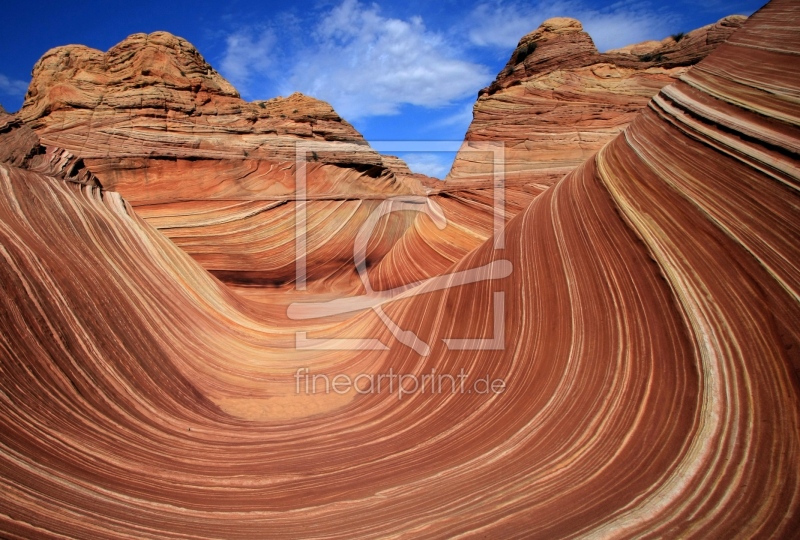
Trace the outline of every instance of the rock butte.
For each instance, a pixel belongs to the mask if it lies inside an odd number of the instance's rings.
[[[106,53],[80,46],[60,47],[47,52],[34,68],[33,81],[19,116],[36,132],[45,146],[74,155],[108,189],[120,192],[139,214],[218,277],[233,285],[292,287],[296,273],[294,254],[285,249],[294,234],[296,141],[326,143],[330,151],[306,153],[309,226],[316,232],[307,238],[307,276],[312,288],[345,291],[360,287],[350,247],[369,214],[387,197],[428,194],[448,215],[448,226],[442,232],[424,215],[397,211],[385,218],[379,239],[370,243],[367,259],[375,288],[401,286],[413,271],[415,281],[443,272],[493,234],[492,191],[486,189],[491,163],[474,162],[487,154],[461,151],[446,184],[412,173],[399,158],[378,155],[328,104],[299,94],[263,102],[245,102],[187,41],[164,32],[132,35]],[[509,195],[504,213],[508,219],[524,208],[545,186],[582,162],[624,127],[656,91],[706,55],[744,20],[732,16],[715,25],[691,32],[677,44],[670,37],[662,44],[633,46],[636,53],[599,54],[577,20],[552,19],[522,39],[509,64],[490,88],[493,103],[507,98],[498,88],[518,85],[526,72],[550,75],[545,103],[532,104],[526,96],[522,110],[503,108],[484,115],[480,98],[467,141],[502,140],[506,145],[505,167]],[[547,178],[531,177],[524,169],[545,166]],[[545,158],[542,149],[555,147],[556,157]],[[530,43],[542,45],[522,60]],[[577,78],[570,83],[558,77],[566,72]],[[652,54],[659,61],[641,61],[641,54]],[[248,286],[242,292],[263,296]],[[535,123],[528,129],[520,129],[525,122]]]
[[[426,357],[399,343],[374,311],[300,322],[234,292],[151,224],[134,204],[102,182],[120,156],[82,158],[67,144],[48,138],[46,123],[30,109],[18,117],[0,116],[0,359],[0,490],[0,532],[8,538],[270,538],[435,537],[542,538],[575,537],[788,538],[800,531],[800,265],[800,101],[800,73],[794,68],[800,49],[800,10],[795,1],[773,0],[698,64],[658,92],[621,133],[507,221],[502,250],[490,238],[445,271],[452,273],[507,259],[513,270],[508,276],[386,301],[382,313],[432,346]],[[508,382],[503,394],[444,393],[296,395],[294,373],[303,365],[318,373],[458,373],[459,369]],[[438,230],[415,221],[377,266],[403,282],[440,264],[397,251],[414,249]],[[295,329],[314,337],[374,338],[392,346],[389,351],[296,350]],[[492,313],[500,292],[504,301],[503,350],[449,350],[443,338],[497,335]],[[347,191],[385,187],[390,175],[337,181],[320,161],[320,182]],[[338,297],[319,280],[308,298]],[[444,192],[437,197],[470,207],[477,200]],[[376,242],[390,244],[388,227],[375,232]],[[473,227],[488,226],[478,212]]]
[[[742,16],[729,16],[716,23],[673,38],[634,45],[600,54],[578,20],[566,18],[552,18],[521,39],[505,67],[489,87],[481,91],[473,110],[473,120],[444,186],[437,186],[446,197],[470,204],[468,212],[474,215],[476,206],[486,208],[491,205],[494,166],[492,153],[479,150],[487,142],[500,142],[503,146],[502,167],[507,200],[506,215],[511,218],[543,191],[590,157],[623,130],[661,88],[673,82],[725,40],[747,19]],[[478,245],[485,237],[474,239],[458,231],[460,252],[438,244],[439,234],[424,241],[429,251],[449,252],[456,260]],[[474,217],[467,228],[473,233],[491,234],[491,220],[483,220],[484,227],[474,227]]]
[[[354,128],[336,114],[329,104],[297,93],[285,98],[254,102],[243,101],[234,88],[211,67],[190,43],[163,31],[151,34],[134,34],[105,53],[82,46],[58,47],[47,52],[33,69],[33,79],[19,116],[39,137],[44,145],[63,149],[75,155],[99,178],[104,188],[119,192],[148,220],[210,270],[232,281],[279,284],[294,277],[294,262],[276,254],[286,242],[274,229],[293,229],[294,219],[296,141],[325,145],[318,152],[309,147],[306,166],[309,215],[321,219],[312,225],[321,233],[309,241],[309,267],[328,275],[341,268],[352,268],[352,257],[342,256],[340,248],[327,245],[327,239],[349,221],[356,215],[366,214],[377,204],[372,201],[393,195],[424,195],[423,175],[415,175],[396,157],[378,155]],[[240,248],[231,253],[232,243]]]
[[[490,86],[482,90],[474,107],[474,119],[466,135],[465,148],[476,142],[491,140],[505,142],[505,174],[507,183],[523,185],[525,191],[538,193],[586,160],[624,129],[660,88],[673,82],[725,40],[747,20],[742,16],[729,16],[714,24],[659,41],[651,41],[600,54],[579,21],[567,18],[555,18],[544,22],[538,29],[522,38],[505,67]],[[447,179],[449,185],[479,186],[490,181],[492,164],[484,153],[460,152]]]

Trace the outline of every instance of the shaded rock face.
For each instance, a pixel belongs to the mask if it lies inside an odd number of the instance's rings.
[[[48,51],[33,69],[33,78],[19,117],[47,143],[81,153],[81,157],[106,168],[112,168],[116,158],[224,159],[294,162],[296,140],[342,142],[338,151],[320,152],[318,160],[323,163],[350,164],[382,166],[380,156],[368,147],[359,133],[326,103],[297,93],[288,97],[256,102],[243,102],[234,88],[209,65],[190,43],[165,32],[134,34],[105,53],[82,46],[65,46]],[[109,182],[108,187],[120,186],[125,191],[124,182]]]
[[[32,83],[18,117],[35,132],[45,146],[58,148],[78,158],[106,189],[117,191],[184,249],[218,275],[243,282],[284,283],[296,274],[283,243],[273,243],[271,231],[294,228],[298,142],[322,144],[321,148],[305,151],[305,198],[328,209],[316,213],[328,215],[332,231],[353,217],[356,206],[396,195],[423,194],[422,176],[413,175],[399,158],[387,160],[369,147],[361,135],[326,103],[298,93],[265,101],[247,102],[202,57],[189,42],[165,32],[133,35],[105,53],[82,46],[65,46],[48,51],[34,67]],[[317,255],[336,268],[352,263],[352,255],[326,249],[327,236],[309,240],[310,259]],[[393,224],[397,234],[402,234],[407,220]],[[350,230],[357,230],[358,220],[369,212],[361,211]],[[280,212],[270,211],[284,204]]]
[[[87,169],[82,159],[61,148],[42,145],[37,135],[27,126],[22,123],[16,116],[8,114],[0,108],[0,162],[16,167],[20,167],[72,182],[91,186],[100,187],[100,183],[91,171]]]
[[[800,12],[795,1],[777,0],[753,15],[740,31],[672,85],[662,89],[621,134],[525,207],[505,226],[502,250],[489,238],[440,276],[454,286],[443,290],[436,279],[370,309],[304,321],[290,320],[279,304],[286,291],[273,291],[264,307],[246,303],[140,216],[117,192],[60,180],[4,163],[0,168],[0,538],[450,538],[795,538],[800,527],[800,234],[800,86]],[[467,390],[478,377],[505,381],[504,392],[415,391],[398,400],[397,392],[298,394],[295,376],[299,367],[317,374],[413,375],[466,373]],[[318,338],[379,340],[388,350],[297,349],[296,330]],[[436,261],[397,252],[387,273],[406,280]],[[514,271],[487,281],[456,284],[451,273],[507,263]],[[386,318],[431,346],[428,356],[412,351],[384,322]],[[499,338],[502,346],[466,350],[448,347],[445,338]],[[431,229],[416,225],[405,247],[418,254]],[[484,225],[466,214],[458,226],[469,234]],[[329,286],[316,300],[348,300]],[[439,197],[464,205],[467,191]],[[492,316],[502,298],[501,324]],[[391,228],[375,232],[382,241]]]
[[[648,42],[600,54],[579,22],[568,18],[549,19],[533,32],[522,38],[507,64],[490,86],[481,91],[473,111],[474,119],[467,132],[465,147],[476,141],[501,141],[505,143],[505,173],[508,184],[528,185],[528,191],[538,193],[588,158],[623,129],[658,90],[685,73],[688,67],[700,61],[744,23],[745,17],[732,16],[682,36],[669,37],[660,42]],[[485,154],[460,152],[446,181],[453,187],[474,187],[487,184],[491,166]]]

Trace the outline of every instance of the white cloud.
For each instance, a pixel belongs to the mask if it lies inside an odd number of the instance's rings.
[[[672,16],[666,16],[650,7],[635,3],[617,3],[602,9],[594,9],[579,1],[568,1],[525,3],[501,0],[481,3],[472,11],[467,24],[467,34],[473,45],[494,47],[509,50],[516,46],[522,36],[536,29],[544,21],[552,17],[564,16],[575,18],[582,22],[585,31],[590,34],[599,50],[603,51],[651,39],[662,39],[674,31],[678,21]]]
[[[460,106],[455,112],[451,114],[438,119],[431,123],[430,127],[436,128],[447,127],[462,127],[466,128],[471,122],[473,118],[473,114],[474,100]]]
[[[13,96],[20,96],[25,94],[28,87],[28,83],[24,81],[11,79],[0,73],[0,93]]]
[[[421,173],[432,177],[441,179],[445,177],[449,170],[452,163],[453,156],[446,153],[429,153],[416,152],[404,154],[400,156],[407,164],[412,171],[417,173]]]
[[[277,39],[274,33],[269,29],[258,31],[246,27],[226,37],[226,50],[220,65],[221,72],[238,90],[247,93],[253,78],[267,76],[274,62]]]
[[[282,89],[283,94],[296,90],[330,102],[341,115],[349,119],[370,116],[396,114],[404,103],[434,108],[446,105],[457,99],[473,95],[490,81],[493,75],[486,66],[461,59],[456,46],[447,42],[442,35],[427,30],[421,18],[415,17],[405,20],[382,17],[376,4],[367,8],[356,0],[346,0],[323,17],[312,36],[313,45],[301,52],[290,72],[290,77]]]
[[[511,50],[516,46],[521,37],[532,31],[543,21],[551,16],[546,15],[547,8],[543,11],[537,7],[530,6],[522,7],[509,3],[498,3],[492,4],[484,3],[479,5],[472,11],[468,24],[469,28],[467,34],[472,43],[479,46],[491,46]]]
[[[340,115],[351,120],[371,116],[397,114],[404,103],[437,109],[461,98],[475,96],[478,90],[490,82],[493,75],[487,66],[462,59],[460,48],[440,34],[428,30],[420,16],[404,20],[382,16],[377,5],[366,6],[355,0],[343,0],[340,4],[321,14],[315,27],[303,29],[302,42],[296,34],[300,29],[280,26],[257,31],[252,28],[241,29],[227,36],[225,52],[220,64],[220,71],[245,95],[272,97],[275,92],[287,95],[297,91],[330,102]],[[277,47],[285,39],[295,43],[291,56],[278,55]]]
[[[277,14],[270,23],[257,21],[228,35],[219,70],[247,97],[269,98],[278,94],[287,95],[297,91],[330,102],[342,117],[352,120],[373,116],[398,114],[406,104],[433,109],[457,106],[463,99],[474,100],[478,90],[489,84],[497,73],[482,63],[488,54],[505,61],[522,36],[538,27],[544,20],[556,16],[570,16],[580,20],[601,51],[649,39],[661,39],[678,28],[675,17],[666,17],[658,8],[635,2],[619,2],[599,8],[591,7],[586,0],[555,0],[554,4],[541,0],[485,0],[438,32],[429,29],[421,17],[394,18],[383,15],[378,4],[365,4],[355,0],[340,0],[332,6],[304,15],[302,21],[289,13]],[[429,127],[441,128],[469,124],[471,112],[466,107],[429,123]]]
[[[619,12],[615,13],[595,13],[587,14],[582,21],[585,30],[591,37],[600,51],[618,48],[648,40],[661,40],[675,31],[677,21],[673,18],[649,14],[644,14],[633,12]]]

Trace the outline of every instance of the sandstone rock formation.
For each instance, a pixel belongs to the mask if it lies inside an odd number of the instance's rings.
[[[492,237],[434,280],[365,309],[305,320],[241,299],[143,218],[119,193],[0,163],[0,535],[12,538],[333,538],[422,537],[555,538],[572,537],[791,538],[800,530],[800,134],[800,72],[792,68],[800,51],[800,12],[792,0],[773,0],[712,54],[659,93],[621,134],[517,214],[504,228],[502,247]],[[467,373],[468,391],[386,392],[298,393],[295,375],[304,368],[317,375]],[[298,348],[298,331],[307,339],[377,339],[390,349]],[[444,339],[499,339],[502,345],[463,350]],[[418,354],[386,319],[430,345],[429,355]],[[473,384],[478,377],[506,381],[503,392],[480,392]],[[308,295],[307,301],[343,300],[333,289]],[[427,234],[422,228],[406,248],[415,249]],[[487,279],[458,281],[468,271]]]
[[[223,176],[215,181],[226,186],[227,196],[252,196],[251,192],[235,186],[244,176],[260,190],[277,197],[293,194],[294,185],[280,185],[280,176],[263,178],[264,170],[277,163],[295,163],[297,140],[339,142],[307,159],[315,164],[308,187],[311,196],[420,193],[418,185],[395,178],[383,163],[380,155],[369,147],[357,131],[324,102],[296,93],[288,97],[245,103],[233,87],[206,62],[191,44],[166,32],[133,35],[105,53],[82,46],[65,46],[48,51],[34,67],[32,82],[19,116],[46,143],[80,154],[91,169],[97,170],[106,188],[118,190],[134,203],[141,199],[158,200],[162,190],[172,194],[166,198],[181,198],[182,189],[205,195],[202,185],[183,186],[179,175],[198,160],[215,160]],[[157,169],[152,161],[163,161],[161,170],[151,170],[146,191],[139,186],[142,169]],[[349,176],[336,171],[348,167]]]
[[[246,158],[291,161],[295,158],[294,143],[298,138],[348,142],[364,146],[363,138],[326,103],[299,94],[267,101],[244,102],[235,89],[208,64],[191,44],[166,32],[134,34],[105,53],[82,46],[63,46],[48,51],[34,67],[31,85],[19,116],[46,141],[71,150],[79,150],[102,165],[115,158],[234,159]],[[343,144],[343,155],[322,157],[321,161],[380,165],[380,156],[367,148],[356,154],[347,154]],[[118,185],[110,180],[109,187]]]
[[[425,253],[427,272],[442,272],[488,238],[494,231],[494,154],[486,149],[487,142],[503,144],[502,173],[505,199],[502,210],[506,220],[520,212],[540,193],[592,155],[627,125],[659,89],[673,81],[708,54],[745,21],[744,17],[732,16],[682,36],[669,37],[660,42],[648,42],[600,54],[577,20],[565,18],[547,20],[535,31],[523,37],[506,66],[490,86],[481,91],[465,141],[444,184],[436,184],[432,198],[447,209],[448,227],[440,233],[424,215],[373,271],[375,282],[389,286],[398,283],[396,268],[416,268],[415,277],[420,278],[431,276],[407,254]]]
[[[443,271],[488,238],[495,231],[493,191],[486,188],[491,170],[487,153],[460,152],[446,184],[411,172],[400,159],[375,153],[357,132],[326,103],[297,94],[264,102],[247,103],[186,41],[163,32],[133,35],[106,53],[80,46],[61,47],[47,52],[34,69],[34,79],[20,115],[48,147],[61,149],[107,188],[121,193],[145,218],[217,276],[232,284],[291,287],[296,275],[295,253],[288,247],[298,214],[296,189],[296,141],[326,143],[326,151],[307,151],[305,195],[315,234],[308,237],[308,282],[323,281],[321,287],[348,290],[359,286],[351,252],[339,246],[350,245],[367,218],[386,197],[431,193],[448,217],[448,227],[442,232],[424,215],[395,212],[385,218],[382,241],[373,241],[369,248],[370,273],[379,288],[401,285],[395,267],[416,267],[419,280]],[[676,44],[670,37],[659,45],[651,44],[600,55],[577,21],[556,18],[522,39],[509,64],[476,105],[476,115],[465,144],[504,139],[506,199],[502,212],[507,220],[520,211],[546,186],[588,157],[626,124],[654,92],[710,51],[742,21],[734,17],[688,34]],[[534,92],[521,102],[512,93]],[[412,261],[426,252],[424,266]],[[570,104],[582,84],[581,99]],[[538,87],[555,84],[555,91]]]
[[[489,87],[481,91],[473,111],[474,119],[466,134],[465,147],[480,141],[499,141],[505,143],[505,178],[509,185],[527,185],[526,192],[538,193],[583,162],[624,129],[657,91],[683,74],[692,65],[701,60],[743,24],[745,17],[731,16],[711,25],[660,42],[648,42],[600,54],[578,20],[564,18],[550,19],[520,40],[508,63]],[[452,187],[481,187],[487,185],[492,169],[486,153],[460,152],[446,181]]]
[[[13,166],[25,168],[76,183],[90,185],[99,187],[99,181],[85,166],[82,160],[64,149],[56,147],[42,145],[38,137],[29,127],[24,125],[16,116],[8,114],[0,107],[0,162],[6,163]]]
[[[321,149],[307,151],[305,199],[324,202],[310,204],[314,216],[324,216],[331,234],[370,206],[369,200],[401,195],[422,195],[425,189],[400,159],[386,160],[369,147],[357,131],[324,102],[299,94],[257,102],[244,102],[233,87],[210,66],[190,43],[165,32],[132,35],[105,53],[82,46],[65,46],[48,51],[33,69],[33,79],[19,116],[37,134],[44,145],[63,149],[80,159],[105,188],[119,192],[143,215],[210,270],[235,281],[280,283],[294,276],[293,253],[283,253],[284,240],[270,241],[274,228],[290,229],[294,227],[297,141],[321,144]],[[339,248],[325,246],[325,234],[309,246],[309,257],[317,268],[327,261],[333,269],[352,266],[352,256],[342,258]],[[278,213],[267,211],[283,206]]]

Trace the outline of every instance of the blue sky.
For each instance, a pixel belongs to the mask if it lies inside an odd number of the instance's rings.
[[[606,2],[587,0],[523,1],[519,0],[435,1],[416,0],[364,2],[353,0],[280,1],[232,0],[227,2],[159,1],[97,1],[73,2],[48,0],[31,3],[18,2],[0,7],[0,102],[10,112],[20,108],[33,65],[47,49],[64,44],[82,44],[105,51],[132,33],[165,30],[188,39],[248,99],[265,99],[298,91],[328,101],[369,140],[461,140],[469,124],[473,104],[480,89],[489,84],[508,59],[520,37],[536,28],[543,20],[557,15],[579,18],[601,51],[649,39],[661,39],[675,32],[691,30],[730,14],[750,14],[763,5],[763,0],[650,1]],[[442,178],[448,170],[453,154],[420,152],[403,155],[413,169]]]

